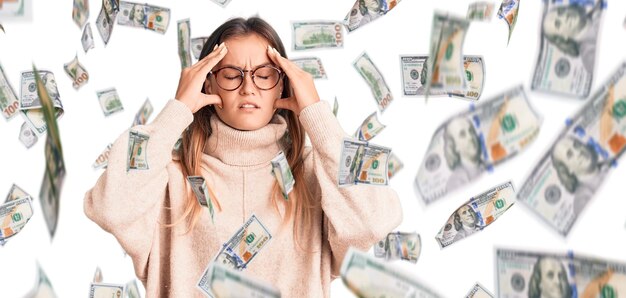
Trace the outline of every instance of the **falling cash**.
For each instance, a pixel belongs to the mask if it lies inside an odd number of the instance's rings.
[[[13,88],[8,81],[4,70],[0,64],[0,108],[4,117],[7,121],[11,119],[18,114],[20,104],[17,96]]]
[[[208,37],[199,37],[197,38],[192,38],[191,41],[191,51],[193,55],[196,60],[199,59],[202,50],[205,44],[208,39]]]
[[[81,39],[82,46],[84,50],[85,53],[87,53],[89,49],[95,48],[94,47],[94,41],[92,32],[91,25],[92,24],[88,23],[84,27]]]
[[[388,234],[386,238],[377,242],[374,247],[374,252],[376,257],[383,258],[388,261],[391,260],[407,260],[413,263],[416,263],[421,253],[421,239],[420,235],[416,233],[393,232]]]
[[[404,167],[404,165],[400,159],[399,159],[392,151],[388,159],[388,175],[389,179],[390,179],[399,171]]]
[[[284,198],[288,201],[288,195],[293,189],[295,184],[295,180],[291,171],[291,169],[284,153],[281,150],[278,155],[273,159],[271,160],[272,168],[272,173],[276,178]]]
[[[490,21],[493,15],[494,8],[494,4],[490,2],[478,1],[480,2],[474,2],[469,4],[466,19],[473,21]]]
[[[177,21],[178,43],[178,52],[181,64],[181,68],[183,69],[192,65],[191,54],[191,41],[190,22],[189,18],[181,20]]]
[[[47,131],[47,125],[43,113],[42,104],[38,92],[34,71],[24,71],[21,75],[20,110],[25,120],[36,134],[41,135]],[[54,75],[51,71],[39,70],[40,77],[44,84],[48,94],[53,102],[56,118],[60,118],[64,112],[63,106],[61,102]]]
[[[91,283],[90,286],[89,298],[118,298],[123,296],[124,290],[124,286],[122,285],[102,283]]]
[[[391,152],[390,148],[380,146],[349,138],[344,138],[342,146],[339,169],[338,186],[346,186],[358,184],[384,185],[388,185],[388,157]]]
[[[0,206],[0,241],[4,241],[20,232],[33,215],[33,209],[30,197],[26,197],[20,199],[14,200],[4,203]]]
[[[314,79],[327,79],[327,76],[321,61],[319,57],[302,57],[304,58],[289,59],[294,63],[303,70],[308,73],[311,74]]]
[[[20,142],[26,146],[26,148],[30,148],[38,141],[38,137],[31,129],[29,125],[25,122],[21,126],[19,138]]]
[[[92,280],[93,283],[102,283],[103,279],[103,276],[102,271],[100,267],[97,267],[94,273],[94,276]]]
[[[333,107],[333,113],[335,116],[336,118],[338,111],[339,105],[337,99],[337,97],[335,97]]]
[[[301,22],[292,22],[292,32],[293,50],[303,50],[321,48],[343,48],[343,33],[342,29],[343,25],[339,22],[329,21],[305,21]]]
[[[370,256],[351,247],[346,254],[342,263],[340,273],[343,282],[350,291],[359,297],[368,298],[380,297],[393,298],[417,297],[424,298],[435,298],[442,297],[434,292],[410,275],[400,271],[388,263],[384,263],[375,259]]]
[[[133,123],[131,127],[138,125],[145,125],[153,112],[153,107],[148,97],[146,99],[142,105],[142,106],[135,116]]]
[[[18,200],[24,199],[28,199],[32,202],[33,198],[21,188],[15,184],[13,184],[3,204],[6,204],[10,202],[15,202],[19,205],[15,207],[18,207],[22,209],[26,208],[26,206],[20,205],[24,202],[18,202]],[[21,222],[23,223],[18,225],[13,225],[13,229],[5,231],[7,234],[12,232],[12,236],[20,232],[28,221],[32,218],[32,204],[30,209],[31,217],[26,220]],[[0,236],[0,247],[4,246],[9,240]],[[5,211],[11,211],[8,209],[3,209],[2,205],[0,205],[0,210]],[[6,233],[1,231],[0,231],[0,234]],[[4,229],[4,225],[2,225],[2,229]],[[0,215],[1,218],[5,215]],[[11,222],[13,219],[11,215]]]
[[[506,182],[474,197],[457,209],[454,212],[449,218],[444,226],[435,237],[442,249],[468,236],[481,231],[500,217],[515,203],[515,192],[511,182]]]
[[[575,255],[573,252],[563,253],[534,252],[499,248],[496,252],[496,281],[497,297],[622,297],[626,295],[626,264],[603,260],[598,258]]]
[[[473,287],[468,293],[465,297],[466,298],[495,298],[495,296],[490,293],[486,288],[479,283],[476,283]]]
[[[541,126],[542,120],[531,105],[521,85],[501,94],[447,120],[436,130],[431,141],[414,182],[414,186],[417,194],[425,204],[428,204],[478,177],[484,172],[516,155],[535,139]]]
[[[485,80],[485,71],[484,60],[482,56],[472,56],[468,55],[463,57],[463,63],[465,74],[466,89],[460,89],[447,92],[445,91],[435,91],[431,89],[429,96],[440,96],[444,95],[472,100],[478,100],[482,93]],[[425,92],[427,77],[427,71],[428,56],[400,56],[400,57],[401,62],[402,78],[404,96],[425,96]]]
[[[593,79],[594,73],[598,35],[602,18],[606,5],[605,0],[595,0],[583,1],[566,0],[557,2],[551,1],[544,1],[544,11],[541,24],[540,49],[535,68],[531,89],[558,93],[573,97],[585,98],[589,95]]]
[[[502,0],[502,2],[498,12],[499,19],[504,19],[508,26],[509,30],[507,44],[509,43],[517,20],[519,8],[520,0]]]
[[[25,298],[56,298],[57,296],[55,293],[50,281],[38,262],[37,261],[37,266],[38,276],[37,281],[35,285],[32,290],[23,297]]]
[[[361,1],[357,0],[346,16],[343,22],[349,33],[372,21],[386,14],[396,6],[401,0],[391,0],[369,1]]]
[[[73,60],[68,63],[64,64],[64,70],[73,81],[73,87],[77,90],[88,82],[89,78],[89,75],[83,65],[78,61],[78,57],[76,55]]]
[[[378,116],[376,112],[374,112],[364,120],[357,131],[355,132],[354,137],[355,137],[362,141],[368,141],[375,137],[379,133],[383,130],[386,126],[378,120]]]
[[[214,222],[214,210],[211,196],[210,196],[208,187],[205,180],[203,176],[188,176],[187,179],[190,184],[193,191],[200,205],[208,209],[209,210],[212,222]]]
[[[390,90],[381,73],[364,51],[353,63],[354,68],[356,69],[369,86],[381,112],[384,112],[385,110],[393,100],[393,97]]]
[[[220,264],[232,269],[235,269],[240,271],[244,269],[268,242],[273,237],[270,233],[257,218],[254,213],[241,228],[232,236],[228,242],[224,244],[221,250],[215,258],[215,263]],[[203,275],[208,274],[206,269]]]
[[[130,130],[129,133],[128,154],[127,165],[127,172],[131,170],[145,170],[149,169],[147,158],[147,148],[149,136],[143,133],[134,130]]]
[[[211,0],[215,3],[223,7],[225,7],[229,4],[231,0]]]
[[[89,4],[88,0],[74,0],[73,5],[72,18],[79,28],[83,28],[84,25],[89,17]]]
[[[602,183],[609,171],[626,149],[626,63],[622,63],[614,74],[585,104],[567,123],[567,127],[560,133],[556,140],[534,168],[518,193],[518,198],[534,212],[562,235],[567,235],[579,216]]]
[[[110,150],[112,146],[111,142],[110,144],[108,144],[104,151],[100,154],[92,166],[95,170],[107,167]]]
[[[108,116],[117,112],[123,111],[123,106],[115,88],[108,88],[110,89],[101,90],[96,92],[102,110],[105,116]]]
[[[433,19],[430,43],[430,52],[427,67],[427,75],[425,91],[426,99],[431,93],[436,94],[442,92],[452,92],[456,90],[466,90],[466,84],[462,49],[467,31],[469,27],[469,20],[435,12]]]
[[[141,298],[139,292],[139,288],[137,283],[135,279],[132,280],[126,283],[125,288],[126,292],[125,293],[125,298]]]
[[[222,298],[248,297],[263,298],[278,298],[281,296],[279,290],[269,284],[251,277],[242,272],[231,269],[218,263],[212,263],[202,276],[197,286],[204,293],[211,297]]]
[[[147,4],[143,4],[131,2],[120,1],[119,9],[120,14],[117,18],[117,24],[127,26],[143,28],[160,33],[165,34],[166,31],[169,24],[170,16],[170,9]]]
[[[119,9],[118,0],[102,0],[102,7],[98,16],[96,20],[96,26],[102,38],[106,47],[110,39],[117,16]]]

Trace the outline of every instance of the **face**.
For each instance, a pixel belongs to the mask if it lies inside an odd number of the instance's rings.
[[[476,160],[480,153],[479,149],[479,145],[478,138],[474,129],[473,125],[467,120],[462,118],[458,118],[450,122],[446,129],[448,133],[453,139],[457,150],[462,157],[467,160]]]
[[[144,14],[143,7],[140,5],[135,5],[133,8],[133,12],[134,20],[138,22],[142,22],[144,18]]]
[[[462,223],[467,226],[473,226],[475,223],[475,219],[474,214],[470,211],[471,207],[467,206],[464,206],[458,209],[457,213],[460,218]]]
[[[215,107],[216,113],[221,120],[233,128],[241,130],[255,130],[263,127],[269,123],[275,111],[274,102],[279,99],[282,92],[283,79],[280,78],[276,86],[268,90],[259,89],[253,82],[250,72],[245,72],[242,84],[236,89],[232,91],[225,90],[216,83],[216,75],[211,74],[205,84],[205,92],[211,94],[218,94],[222,100],[222,109]],[[254,33],[245,36],[232,38],[225,40],[228,52],[224,57],[213,69],[214,71],[226,66],[232,66],[247,70],[255,69],[259,66],[271,64],[271,60],[267,55],[268,41]],[[257,83],[261,84],[265,77],[257,73]],[[221,70],[217,75],[221,75]]]
[[[557,260],[553,259],[543,259],[541,262],[541,282],[540,284],[541,296],[547,298],[560,298],[564,297],[567,285],[562,283],[563,280],[567,280],[566,272],[564,272],[563,268]]]
[[[590,148],[578,140],[573,138],[564,138],[557,143],[554,148],[553,157],[565,164],[566,167],[573,173],[578,175],[593,172],[595,168],[595,159],[594,161],[595,152]]]
[[[58,97],[58,91],[55,79],[54,79],[53,75],[47,75],[43,77],[43,82],[46,87],[47,91],[49,92],[49,96],[54,99],[56,97]]]
[[[566,7],[560,7],[549,11],[546,16],[543,23],[543,28],[546,34],[561,36],[567,38],[573,38],[580,32],[584,24],[583,18],[584,16],[580,14],[579,10],[573,9]]]

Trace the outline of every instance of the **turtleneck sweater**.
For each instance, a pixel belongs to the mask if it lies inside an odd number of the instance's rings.
[[[201,163],[201,173],[221,207],[221,211],[215,210],[213,221],[207,208],[203,208],[196,225],[186,234],[187,224],[185,220],[171,227],[166,225],[182,218],[188,197],[186,179],[183,175],[181,162],[172,149],[181,134],[193,121],[194,115],[186,105],[172,98],[150,124],[134,126],[121,134],[111,147],[107,167],[94,186],[86,192],[84,200],[84,213],[105,231],[112,234],[132,259],[135,273],[146,289],[146,297],[205,297],[197,286],[203,272],[223,246],[253,213],[273,237],[248,264],[243,273],[270,284],[280,290],[282,297],[330,297],[330,282],[339,276],[341,263],[349,247],[366,250],[398,226],[402,219],[402,211],[397,193],[389,186],[356,185],[345,187],[338,187],[338,168],[343,138],[348,136],[341,127],[326,101],[320,101],[304,108],[298,116],[312,145],[303,148],[304,184],[295,187],[307,187],[313,196],[312,223],[301,228],[296,239],[293,232],[295,220],[283,221],[287,209],[284,202],[274,203],[272,188],[277,181],[271,172],[271,161],[283,148],[282,138],[288,129],[286,119],[276,113],[267,125],[254,131],[242,131],[231,127],[214,115],[209,120],[212,131],[203,152]],[[145,150],[149,169],[127,171],[129,130],[141,132],[149,136]]]

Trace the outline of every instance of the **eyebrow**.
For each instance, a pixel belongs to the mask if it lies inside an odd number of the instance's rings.
[[[251,69],[255,69],[262,66],[268,66],[266,65],[276,66],[270,61],[268,61],[263,63],[252,67]],[[233,64],[223,64],[222,67],[233,67],[243,69],[243,68]]]

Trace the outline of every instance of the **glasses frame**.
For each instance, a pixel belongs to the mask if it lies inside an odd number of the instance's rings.
[[[265,64],[256,67],[256,68],[249,70],[242,69],[238,67],[234,66],[225,66],[218,69],[214,71],[210,71],[207,75],[207,80],[213,74],[216,78],[216,82],[219,88],[228,91],[232,91],[236,90],[241,87],[245,79],[245,73],[249,72],[253,83],[258,89],[267,91],[272,89],[276,87],[283,78],[284,78],[285,74],[281,69],[271,64]],[[257,85],[255,79],[255,72],[260,69],[265,67],[269,67],[279,72],[279,78],[273,86],[269,88],[262,88]],[[240,73],[240,77],[241,79],[239,85],[235,88],[230,89],[222,87],[219,83],[217,79],[217,73],[224,69],[228,68],[238,70]]]

